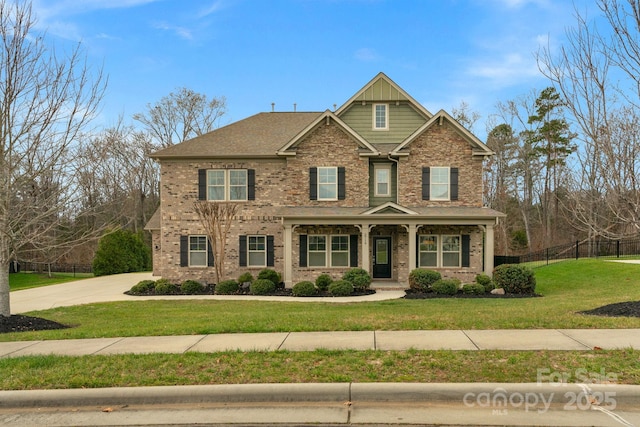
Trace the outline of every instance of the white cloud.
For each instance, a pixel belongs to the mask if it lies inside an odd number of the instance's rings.
[[[487,58],[470,63],[466,73],[474,77],[479,77],[491,81],[494,85],[501,86],[508,86],[516,82],[519,82],[541,76],[533,55],[525,55],[519,53],[510,53],[491,58]]]
[[[374,49],[368,48],[360,48],[362,49],[358,49],[355,53],[355,58],[358,60],[368,62],[375,61],[381,58],[379,56],[377,53]]]
[[[219,0],[212,3],[212,4],[207,7],[201,9],[199,13],[197,14],[198,18],[203,18],[221,10],[224,6],[223,2]]]
[[[186,40],[193,40],[193,35],[190,29],[181,26],[173,25],[164,22],[154,23],[154,28],[175,33],[178,36]]]

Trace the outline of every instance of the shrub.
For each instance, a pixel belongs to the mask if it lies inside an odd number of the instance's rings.
[[[248,282],[250,283],[254,281],[254,279],[253,275],[249,272],[244,272],[246,273],[241,274],[237,280],[238,284],[240,284]]]
[[[131,293],[142,294],[148,293],[153,290],[154,290],[156,281],[151,280],[143,280],[138,283],[132,287],[130,291]]]
[[[457,292],[461,282],[457,279],[441,279],[432,284],[432,289],[435,293],[445,295],[455,295]]]
[[[409,277],[409,282],[410,288],[416,291],[421,292],[427,292],[431,290],[431,286],[436,282],[441,279],[441,275],[439,272],[427,269],[419,268],[411,271]]]
[[[484,294],[485,290],[484,286],[478,283],[471,283],[467,284],[464,284],[462,288],[462,292],[465,294],[477,295]]]
[[[302,281],[297,283],[293,287],[292,292],[293,296],[298,296],[303,297],[312,296],[316,294],[317,290],[314,283],[310,281]]]
[[[235,280],[231,279],[230,280],[226,280],[219,283],[215,286],[215,294],[222,295],[228,295],[237,293],[239,289],[239,284]]]
[[[331,283],[328,288],[329,291],[332,296],[350,296],[353,292],[353,285],[349,282],[345,280],[339,280]]]
[[[141,235],[132,232],[127,230],[117,230],[102,237],[99,242],[98,247],[92,265],[94,274],[98,276],[143,271],[151,270],[151,251],[143,241]]]
[[[536,282],[534,273],[530,268],[519,265],[511,265],[506,264],[498,266],[494,269],[493,278],[496,287],[504,289],[505,293],[518,294],[531,294],[535,293]]]
[[[179,290],[178,286],[170,282],[166,279],[159,279],[155,285],[155,291],[156,295],[171,295],[178,294]]]
[[[281,281],[281,277],[279,273],[272,269],[267,268],[260,271],[257,277],[257,279],[263,279],[270,280],[274,285],[278,285]]]
[[[259,278],[252,282],[250,286],[250,290],[251,294],[256,295],[265,295],[273,293],[275,291],[276,287],[275,283],[271,280]]]
[[[369,288],[372,281],[370,274],[365,270],[361,268],[352,268],[344,273],[343,280],[350,282],[355,290],[359,291],[363,291]]]
[[[194,280],[185,280],[181,285],[181,292],[182,294],[191,295],[200,294],[204,290],[204,286],[199,282]]]
[[[326,291],[331,283],[333,282],[333,279],[327,274],[322,274],[316,279],[315,284],[319,291]]]

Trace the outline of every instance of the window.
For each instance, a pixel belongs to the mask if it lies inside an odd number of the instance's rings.
[[[418,262],[420,267],[461,267],[461,263],[462,248],[460,235],[419,235],[419,258]],[[462,266],[468,266],[468,261],[466,262]],[[468,248],[467,250],[467,258],[468,256]]]
[[[213,170],[207,170],[207,200],[220,201],[228,200],[231,201],[244,201],[248,199],[247,194],[248,181],[247,176],[247,170],[241,169],[231,169],[229,170],[215,169]]]
[[[450,172],[448,167],[432,167],[430,173],[431,174],[430,181],[430,194],[431,200],[450,200],[449,187],[449,182]]]
[[[438,267],[438,236],[432,235],[421,235],[419,239],[419,265],[422,267]]]
[[[326,266],[326,236],[320,236],[310,235],[308,238],[308,262],[310,267],[316,266],[318,267],[322,267]]]
[[[391,167],[388,165],[375,165],[374,168],[375,183],[374,196],[390,196],[391,178]]]
[[[387,104],[373,104],[373,130],[388,130],[388,108]]]
[[[339,235],[337,236],[331,236],[331,266],[335,267],[344,266],[349,267],[349,235]]]
[[[267,265],[267,253],[266,236],[248,236],[247,242],[248,246],[248,266],[252,266],[263,267]]]
[[[338,200],[338,168],[334,167],[317,167],[318,179],[318,200]]]
[[[189,236],[189,250],[188,254],[189,258],[188,266],[207,267],[207,236]]]

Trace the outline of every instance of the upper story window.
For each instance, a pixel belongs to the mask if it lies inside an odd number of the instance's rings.
[[[373,130],[389,130],[389,121],[388,104],[373,104]]]
[[[318,200],[338,200],[338,167],[318,167]]]
[[[431,196],[431,200],[450,200],[450,171],[448,167],[432,167],[431,170],[430,192]]]
[[[374,165],[374,173],[375,181],[374,196],[387,197],[391,195],[391,165]]]
[[[247,170],[243,169],[231,169],[227,170],[221,169],[215,169],[211,170],[207,170],[207,200],[220,201],[247,201],[247,189],[248,185]]]

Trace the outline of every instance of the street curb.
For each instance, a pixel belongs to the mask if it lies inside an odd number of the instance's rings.
[[[301,384],[245,384],[106,388],[94,389],[30,390],[0,391],[0,408],[78,407],[97,406],[189,404],[266,403],[270,402],[289,403],[315,402],[320,403],[370,402],[377,403],[391,403],[406,402],[419,403],[432,402],[466,404],[488,399],[492,402],[530,396],[545,396],[546,400],[554,404],[566,404],[570,396],[584,396],[586,402],[591,397],[612,396],[618,408],[640,408],[640,385],[591,384],[485,383],[305,383]]]

